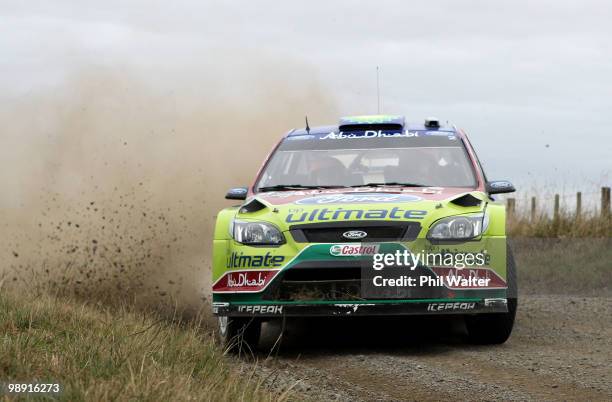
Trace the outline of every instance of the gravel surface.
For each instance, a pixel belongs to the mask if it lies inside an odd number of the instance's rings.
[[[612,298],[604,297],[526,296],[521,299],[514,332],[509,341],[499,346],[474,346],[466,343],[461,319],[447,320],[424,318],[344,320],[298,320],[289,322],[279,350],[272,356],[260,355],[258,366],[268,385],[282,390],[292,386],[297,398],[317,400],[366,401],[433,401],[451,399],[476,401],[487,400],[523,400],[612,401]],[[271,323],[264,327],[263,346],[269,346],[276,340],[280,332],[278,325]]]

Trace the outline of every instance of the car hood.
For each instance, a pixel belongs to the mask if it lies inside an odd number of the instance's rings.
[[[445,216],[482,211],[486,206],[488,199],[485,193],[467,188],[450,188],[430,187],[426,188],[390,187],[368,188],[285,191],[260,193],[250,197],[236,212],[236,219],[264,220],[275,224],[282,230],[289,230],[291,226],[312,223],[371,220],[384,221],[417,221],[424,225],[428,225],[432,222]]]
[[[363,204],[379,204],[426,201],[440,201],[474,191],[468,188],[453,188],[431,187],[424,188],[406,187],[361,187],[348,189],[344,188],[337,189],[281,191],[258,193],[255,198],[271,205],[285,205],[289,204],[302,205]]]

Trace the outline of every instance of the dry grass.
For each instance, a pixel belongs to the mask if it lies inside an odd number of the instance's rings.
[[[532,218],[530,210],[518,209],[507,221],[507,233],[514,250],[518,269],[519,290],[523,293],[541,294],[545,293],[587,295],[611,295],[612,289],[612,215],[603,216],[600,211],[588,210],[577,216],[575,211],[561,206],[558,215],[554,217],[542,211]]]
[[[106,307],[88,304],[81,301],[41,295],[34,297],[4,291],[0,296],[0,377],[3,381],[44,382],[59,382],[64,389],[58,399],[68,401],[91,400],[144,400],[265,401],[286,399],[287,395],[273,394],[262,388],[262,380],[252,375],[237,372],[223,352],[215,343],[211,333],[203,328],[200,320],[184,321],[178,318],[172,320],[151,311],[147,312],[127,307]]]
[[[556,294],[593,295],[608,296],[612,294],[612,237],[602,238],[560,238],[525,237],[511,239],[518,269],[519,293],[536,294],[544,294],[551,293]]]
[[[518,214],[508,219],[507,230],[508,235],[512,237],[530,237],[553,238],[562,237],[579,238],[608,238],[612,237],[612,216],[604,217],[594,213],[587,213],[578,217],[574,214],[567,211],[561,210],[558,217],[556,219],[543,215],[538,216],[533,220],[526,214]]]
[[[517,259],[519,287],[523,293],[539,294],[544,293],[594,295],[609,295],[611,291],[612,275],[612,216],[605,217],[593,211],[588,211],[578,216],[574,213],[562,208],[557,217],[550,217],[544,214],[539,215],[532,219],[528,211],[519,212],[508,218],[507,229]]]

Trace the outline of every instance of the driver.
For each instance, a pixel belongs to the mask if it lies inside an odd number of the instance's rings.
[[[411,183],[416,183],[431,186],[437,185],[444,175],[445,162],[437,156],[433,149],[419,148],[412,148],[399,153],[398,166],[389,166],[385,168],[385,182]]]
[[[342,162],[336,158],[326,155],[324,156],[320,156],[310,162],[310,180],[314,185],[329,186],[343,186],[347,185],[349,176],[346,168]]]

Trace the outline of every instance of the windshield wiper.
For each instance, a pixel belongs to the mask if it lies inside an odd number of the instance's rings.
[[[370,183],[355,185],[349,186],[354,188],[363,187],[372,187],[393,186],[418,187],[427,187],[426,185],[418,183],[400,182],[372,182],[374,183]]]
[[[312,185],[290,184],[281,184],[277,185],[260,187],[258,189],[259,192],[264,192],[282,190],[290,190],[311,189],[322,189],[341,188],[346,186],[332,185]]]

